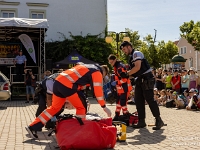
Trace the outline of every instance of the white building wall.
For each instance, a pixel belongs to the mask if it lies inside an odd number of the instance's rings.
[[[17,6],[11,5],[0,5],[0,11],[1,9],[10,8],[17,8],[17,17],[20,18],[30,18],[30,9],[37,10],[42,10],[46,11],[46,19],[48,19],[49,23],[49,28],[46,34],[47,34],[46,41],[50,41],[63,40],[62,35],[57,32],[63,33],[68,39],[69,35],[69,31],[70,32],[74,35],[80,35],[84,36],[88,34],[95,35],[99,34],[104,32],[107,25],[107,0],[33,0],[6,0],[6,2],[19,2],[21,3]],[[37,3],[46,3],[50,5],[46,7],[34,6],[27,6],[26,2]]]

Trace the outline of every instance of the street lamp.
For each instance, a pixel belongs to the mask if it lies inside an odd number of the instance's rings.
[[[114,33],[116,36],[117,52],[118,55],[118,52],[119,48],[118,44],[120,40],[119,37],[120,34],[125,33],[127,34],[129,32],[121,32],[117,33],[112,31],[109,31],[109,33]],[[110,36],[107,36],[105,39],[105,40],[107,43],[111,43],[113,40],[114,39]],[[127,41],[130,42],[130,38],[128,36],[124,36],[126,37],[123,37],[123,41]]]

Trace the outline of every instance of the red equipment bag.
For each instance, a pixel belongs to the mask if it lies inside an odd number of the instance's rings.
[[[138,114],[134,113],[130,114],[129,122],[129,126],[131,126],[138,123]]]
[[[56,136],[58,144],[61,150],[78,149],[93,149],[97,150],[109,148],[114,148],[116,141],[117,129],[113,126],[108,126],[105,124],[99,122],[87,120],[83,120],[80,118],[71,117],[71,118],[58,120],[56,127]]]
[[[100,120],[99,121],[99,122],[107,125],[108,126],[112,126],[112,118],[110,117],[108,118],[104,118]]]

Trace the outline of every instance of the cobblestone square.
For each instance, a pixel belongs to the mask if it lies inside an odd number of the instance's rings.
[[[170,149],[170,150],[174,149],[178,150],[187,149],[199,149],[200,143],[200,134],[199,130],[200,120],[200,111],[194,111],[178,110],[159,106],[162,118],[164,122],[168,126],[164,126],[161,130],[156,131],[152,130],[152,127],[148,127],[141,129],[134,129],[130,127],[127,128],[127,138],[126,142],[118,142],[113,150],[123,150],[121,149],[129,150],[142,149],[140,150],[151,149]],[[35,140],[30,139],[28,134],[24,127],[28,125],[32,122],[35,117],[35,113],[38,105],[34,105],[30,103],[27,104],[22,101],[0,101],[0,107],[6,107],[5,109],[1,108],[0,111],[0,150],[53,150],[57,146],[56,141],[55,135],[48,137],[49,131],[43,129],[43,131],[38,133],[39,139]],[[106,117],[106,115],[94,98],[90,98],[91,103],[90,112],[97,113],[101,116]],[[154,119],[149,108],[146,104],[146,124],[154,124]],[[136,111],[135,105],[128,105],[129,111],[132,112]],[[114,116],[115,105],[106,104],[112,111]],[[74,110],[65,110],[64,113],[74,113]]]

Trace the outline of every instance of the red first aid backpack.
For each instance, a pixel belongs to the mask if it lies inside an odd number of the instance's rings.
[[[132,113],[130,116],[129,121],[129,126],[131,126],[138,123],[138,115],[136,113]]]
[[[107,125],[100,122],[87,120],[82,120],[81,118],[75,117],[69,115],[65,115],[63,118],[58,120],[56,127],[56,136],[58,144],[61,150],[78,149],[85,149],[89,150],[90,149],[97,150],[110,148],[114,148],[116,141],[117,129],[113,126],[107,126]]]

